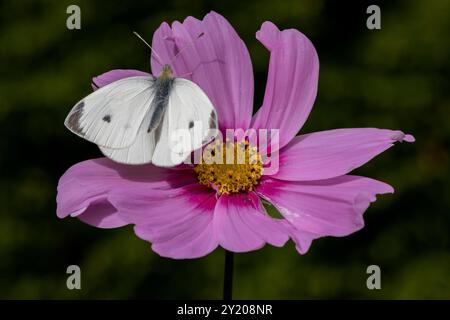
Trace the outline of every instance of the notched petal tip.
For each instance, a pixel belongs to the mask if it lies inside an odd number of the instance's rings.
[[[76,217],[80,215],[85,212],[88,207],[88,206],[81,208],[72,212],[68,215],[64,215],[64,217],[59,217],[62,218],[63,218],[67,216],[74,217]]]
[[[415,142],[415,140],[414,136],[410,134],[406,134],[399,130],[395,131],[393,131],[391,138],[393,140],[401,142],[405,141],[410,143]]]
[[[160,28],[169,29],[170,29],[170,27],[169,23],[168,23],[165,21],[163,21],[160,25],[158,29]]]
[[[304,124],[313,106],[317,92],[319,69],[319,62],[316,50],[310,40],[298,30],[293,29],[279,30],[272,22],[264,22],[257,34],[257,39],[270,51],[269,70],[263,104],[252,119],[252,129],[280,129],[278,148],[281,148],[290,142]]]
[[[388,193],[393,194],[395,191],[395,189],[391,186],[387,184],[385,184],[386,186],[386,190],[383,192],[379,194],[386,194]]]
[[[172,22],[171,26],[172,30],[173,28],[177,28],[178,26],[178,28],[183,26],[183,23],[177,20],[176,20]],[[176,37],[171,36],[174,38]]]
[[[265,21],[261,26],[260,31],[259,29],[256,33],[256,38],[269,50],[271,50],[274,46],[278,38],[278,33],[279,35],[280,31],[277,26],[273,23],[269,21]]]
[[[390,193],[394,193],[394,188],[390,185],[384,182],[377,180],[375,180],[371,179],[376,187],[374,187],[373,192],[374,195],[373,198],[372,202],[376,201],[376,195],[378,195]]]
[[[377,201],[377,196],[383,194],[394,193],[394,188],[388,184],[381,181],[371,179],[373,184],[373,190],[367,190],[367,192],[362,192],[355,195],[353,202],[353,208],[356,213],[362,213],[355,215],[355,226],[358,230],[364,227],[363,213],[369,208],[370,204]]]
[[[216,18],[225,19],[224,17],[217,12],[213,10],[210,10],[212,11],[208,11],[210,12],[206,14],[205,17],[208,16],[214,17]]]
[[[406,134],[403,140],[407,142],[411,143],[416,141],[414,136],[409,134]]]

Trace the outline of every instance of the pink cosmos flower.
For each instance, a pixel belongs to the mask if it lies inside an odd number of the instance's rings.
[[[310,247],[312,240],[326,236],[346,236],[364,227],[363,214],[377,194],[392,193],[394,189],[386,183],[348,173],[392,146],[397,141],[413,142],[415,138],[400,131],[370,128],[338,129],[296,136],[311,111],[317,92],[319,66],[318,56],[311,42],[299,31],[292,29],[280,31],[272,22],[265,22],[255,36],[270,52],[269,72],[263,105],[253,117],[253,77],[252,66],[246,46],[226,19],[213,11],[201,21],[189,16],[183,23],[162,24],[153,36],[153,47],[165,63],[169,63],[181,48],[185,48],[177,59],[171,63],[175,76],[182,75],[200,85],[216,107],[221,129],[280,129],[279,171],[275,174],[258,176],[237,192],[218,192],[199,178],[200,174],[209,175],[225,188],[238,180],[218,177],[206,167],[183,166],[171,169],[156,167],[152,165],[132,166],[122,165],[105,158],[84,161],[71,167],[59,180],[57,200],[57,215],[61,218],[72,216],[98,228],[115,228],[134,223],[135,233],[141,238],[150,242],[153,250],[162,256],[179,259],[203,257],[219,246],[234,252],[245,252],[262,248],[266,243],[280,247],[290,239],[294,241],[298,252],[304,254]],[[93,86],[100,87],[122,78],[146,73],[133,70],[114,70],[93,78]],[[273,218],[266,213],[261,199],[267,200],[279,210],[283,219]],[[159,74],[163,66],[152,56],[151,65],[154,76]],[[240,177],[251,177],[243,170]],[[201,39],[195,40],[203,32]]]

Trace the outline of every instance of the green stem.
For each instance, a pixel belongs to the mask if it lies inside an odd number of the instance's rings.
[[[234,253],[226,250],[225,253],[225,260],[224,275],[223,296],[223,300],[232,300],[233,274],[233,263]]]

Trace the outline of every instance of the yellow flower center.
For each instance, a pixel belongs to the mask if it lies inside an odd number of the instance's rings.
[[[256,147],[252,147],[247,141],[237,142],[233,143],[229,142],[224,143],[217,141],[205,147],[201,163],[196,166],[195,169],[199,183],[206,186],[214,189],[220,194],[226,194],[250,191],[258,184],[262,175],[263,167],[260,154],[258,152]]]

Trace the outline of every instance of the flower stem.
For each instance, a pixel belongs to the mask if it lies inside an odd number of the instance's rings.
[[[233,263],[234,253],[230,251],[225,250],[225,260],[224,275],[223,296],[223,300],[232,300],[233,275]]]

